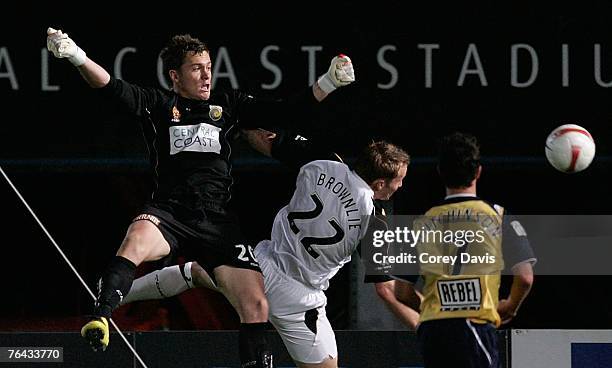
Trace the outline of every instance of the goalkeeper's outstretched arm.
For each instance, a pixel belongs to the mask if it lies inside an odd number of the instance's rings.
[[[89,85],[94,88],[103,88],[110,80],[110,75],[105,69],[87,57],[86,53],[79,47],[76,44],[67,34],[49,27],[47,30],[47,48],[56,58],[64,58],[71,62],[79,71],[82,76]]]

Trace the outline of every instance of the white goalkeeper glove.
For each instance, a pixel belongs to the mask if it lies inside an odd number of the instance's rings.
[[[326,93],[330,93],[339,87],[345,86],[355,81],[355,75],[352,63],[348,56],[341,54],[332,59],[329,70],[324,74],[319,77],[318,82],[319,87]]]
[[[86,61],[86,53],[76,45],[76,43],[60,30],[56,30],[50,27],[47,30],[47,49],[54,54],[55,57],[60,58],[67,58],[71,63],[77,67],[83,65]]]

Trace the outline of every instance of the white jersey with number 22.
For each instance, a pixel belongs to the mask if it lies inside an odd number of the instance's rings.
[[[351,255],[357,248],[359,242],[366,234],[369,216],[374,211],[373,192],[369,185],[345,164],[333,161],[320,160],[308,163],[301,168],[296,183],[296,189],[289,204],[279,211],[274,221],[270,241],[265,251],[259,253],[273,263],[277,268],[288,276],[312,288],[324,290],[328,288],[330,278],[334,276],[343,265],[351,260]]]

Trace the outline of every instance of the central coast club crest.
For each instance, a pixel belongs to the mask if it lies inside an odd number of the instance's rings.
[[[209,114],[210,119],[214,121],[218,121],[222,116],[222,107],[217,105],[209,105],[210,109]]]

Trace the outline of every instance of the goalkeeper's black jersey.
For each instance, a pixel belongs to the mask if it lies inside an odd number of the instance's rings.
[[[155,172],[156,188],[152,198],[154,202],[179,204],[190,209],[217,207],[225,205],[231,197],[232,175],[231,177],[232,135],[239,128],[269,127],[285,126],[291,121],[293,116],[300,116],[302,110],[307,111],[315,100],[310,92],[290,101],[263,101],[236,90],[225,93],[211,93],[209,100],[204,101],[188,99],[177,95],[173,92],[152,88],[143,88],[111,77],[110,83],[102,90],[117,99],[131,112],[142,119]]]

